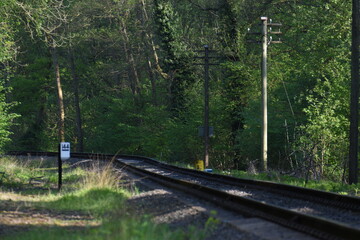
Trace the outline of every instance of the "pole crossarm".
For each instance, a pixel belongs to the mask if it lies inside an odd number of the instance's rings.
[[[282,31],[281,33],[280,27],[284,25],[281,23],[272,23],[272,22],[271,18],[270,20],[266,17],[262,17],[260,18],[262,22],[259,26],[263,27],[264,23],[266,23],[266,34],[268,38],[268,45],[271,44],[279,44],[284,42],[279,38],[278,40],[273,40],[271,35],[282,35],[283,33]],[[250,35],[254,35],[263,36],[264,34],[263,29],[260,30],[262,31],[256,31],[250,32],[250,27],[248,30],[248,34]],[[247,40],[248,43],[252,43],[261,44],[263,43],[263,39],[259,40]],[[272,27],[277,27],[280,28],[274,31],[273,31]]]
[[[279,35],[283,33],[281,31],[275,32],[270,31],[270,32],[267,33],[270,34]]]
[[[282,25],[282,23],[268,23],[268,26],[276,26],[281,27]]]

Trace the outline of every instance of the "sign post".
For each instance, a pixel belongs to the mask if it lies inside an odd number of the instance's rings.
[[[59,145],[58,165],[58,188],[59,192],[61,190],[62,182],[62,161],[64,161],[70,159],[70,143],[68,142],[61,142]]]

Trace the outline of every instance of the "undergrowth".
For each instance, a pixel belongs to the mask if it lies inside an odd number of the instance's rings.
[[[240,178],[274,182],[296,186],[315,189],[318,190],[336,193],[346,195],[356,196],[360,197],[360,183],[351,185],[341,182],[336,182],[329,180],[324,179],[322,180],[310,180],[306,181],[305,179],[287,175],[274,171],[270,171],[262,173],[250,173],[245,171],[237,170],[221,170],[213,169],[213,173],[232,176]],[[194,166],[187,164],[182,164],[178,162],[175,165],[180,167],[194,169]]]
[[[345,195],[360,196],[360,184],[355,184],[349,185],[341,182],[337,182],[326,180],[313,180],[305,181],[305,179],[291,176],[278,173],[274,171],[272,172],[261,173],[251,174],[244,171],[234,170],[229,171],[213,171],[220,174],[229,175],[236,177],[250,179],[276,182],[296,186],[310,188],[323,191],[332,192]]]

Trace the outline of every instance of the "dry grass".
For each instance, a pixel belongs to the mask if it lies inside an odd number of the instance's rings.
[[[95,161],[93,162],[87,170],[87,174],[83,177],[82,184],[84,189],[97,188],[104,188],[117,189],[119,186],[119,182],[121,178],[121,173],[114,168],[113,164],[113,160],[109,161],[111,162]]]

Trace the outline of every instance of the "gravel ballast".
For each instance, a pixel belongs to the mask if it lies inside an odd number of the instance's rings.
[[[302,239],[306,240],[317,239],[305,234],[291,230],[273,223],[268,222],[261,219],[249,217],[245,217],[220,208],[210,203],[202,201],[194,197],[176,190],[169,189],[151,181],[143,178],[132,175],[127,175],[127,178],[140,189],[140,193],[134,196],[127,201],[128,207],[134,210],[134,213],[140,216],[147,215],[151,216],[153,221],[157,223],[163,223],[168,224],[173,229],[181,229],[186,232],[192,226],[200,231],[204,229],[209,218],[215,218],[219,222],[208,233],[205,239],[210,240],[242,239],[251,240],[257,240],[266,239],[270,240],[277,239]]]

